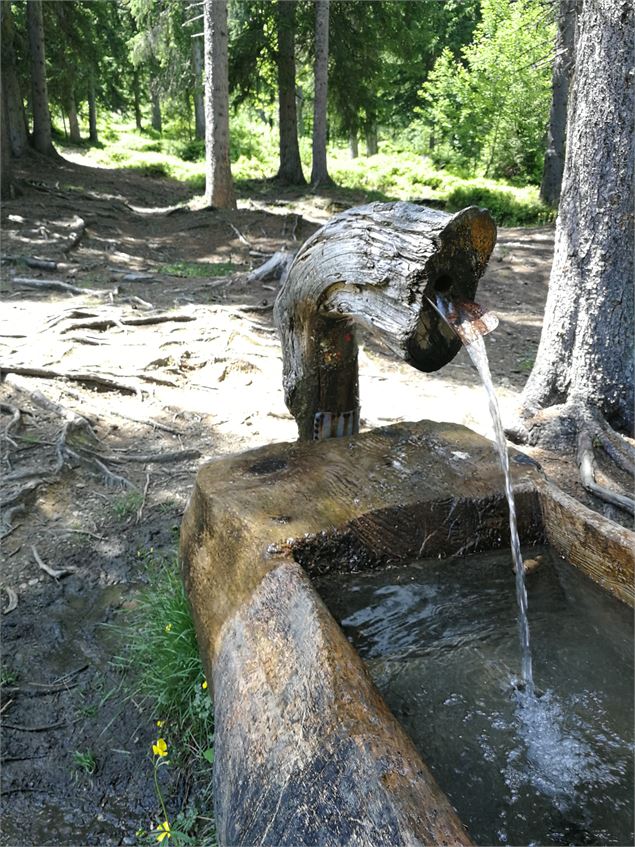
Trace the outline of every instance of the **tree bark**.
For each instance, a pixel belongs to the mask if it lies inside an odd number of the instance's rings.
[[[0,109],[0,117],[1,121],[0,134],[0,200],[5,201],[11,198],[12,194],[12,177],[11,146],[7,116],[7,101],[5,87],[5,80],[3,76],[0,81],[1,90]]]
[[[158,87],[156,80],[152,80],[150,88],[151,96],[151,125],[154,130],[160,133],[162,132],[162,118],[160,96],[159,97]]]
[[[89,113],[89,139],[91,143],[95,144],[99,143],[97,125],[96,100],[96,96],[95,75],[94,68],[91,67],[90,72],[88,97]]]
[[[205,0],[203,9],[204,13],[205,108],[206,172],[205,200],[208,206],[219,208],[236,208],[236,203],[230,165],[229,128],[228,38],[227,13],[227,0]]]
[[[75,144],[80,144],[81,140],[74,89],[71,88],[68,99],[68,115],[69,127],[70,141]]]
[[[559,0],[557,29],[552,76],[552,99],[543,174],[540,190],[540,197],[546,204],[557,207],[560,197],[565,154],[567,110],[569,87],[574,61],[575,35],[579,0]]]
[[[51,124],[48,96],[46,73],[43,15],[41,0],[27,0],[27,24],[30,54],[30,67],[31,71],[33,124],[32,144],[36,151],[48,156],[53,156],[57,155],[52,143]]]
[[[528,418],[540,408],[577,402],[602,414],[612,426],[632,432],[634,415],[633,360],[634,314],[633,291],[633,152],[634,82],[633,9],[630,0],[590,0],[584,3],[580,16],[573,82],[569,105],[565,166],[555,241],[555,251],[542,334],[535,364],[523,394],[522,416]]]
[[[349,144],[350,156],[352,160],[358,158],[359,152],[358,137],[357,132],[351,131],[349,134]]]
[[[380,333],[391,349],[418,370],[435,371],[451,360],[462,346],[460,340],[431,305],[440,291],[449,302],[472,300],[496,239],[496,228],[488,212],[472,207],[453,215],[402,202],[372,204],[341,213],[314,234],[299,250],[275,303],[274,316],[282,338],[284,399],[296,420],[301,440],[356,433],[359,425],[359,404],[357,350],[353,322],[357,321]]]
[[[279,103],[279,142],[280,164],[276,179],[286,184],[305,185],[306,181],[303,174],[299,150],[296,105],[295,42],[295,3],[278,0],[276,7],[278,44],[277,63]]]
[[[132,88],[134,103],[135,122],[137,130],[142,131],[142,118],[140,100],[140,91],[139,74],[136,69],[133,73]]]
[[[5,101],[5,110],[2,117],[6,120],[11,152],[14,156],[21,156],[28,147],[28,130],[24,105],[19,82],[14,42],[14,30],[11,3],[1,2],[0,6],[1,26],[2,35],[0,57],[2,82]]]
[[[328,173],[326,149],[327,137],[328,66],[329,44],[329,0],[315,0],[315,57],[314,80],[314,111],[311,184],[315,186],[333,183]]]
[[[378,154],[378,142],[377,125],[374,120],[367,123],[365,128],[366,155],[369,157]]]
[[[196,139],[205,140],[205,111],[203,77],[204,58],[203,51],[203,45],[200,38],[193,38],[191,41],[191,51],[192,69],[194,82],[193,91],[195,126],[195,135]]]

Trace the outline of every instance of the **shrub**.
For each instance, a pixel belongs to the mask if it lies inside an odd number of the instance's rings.
[[[449,211],[457,211],[468,206],[474,205],[486,208],[490,211],[497,224],[505,226],[515,226],[533,224],[547,223],[554,219],[554,210],[541,203],[537,197],[524,197],[502,188],[494,188],[471,183],[465,183],[456,186],[450,190],[446,197],[446,204]]]

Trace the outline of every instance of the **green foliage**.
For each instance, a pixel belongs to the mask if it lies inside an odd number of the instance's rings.
[[[180,261],[174,263],[164,264],[161,269],[163,273],[180,277],[212,277],[216,278],[230,275],[239,270],[239,266],[230,262],[220,262],[216,263],[202,262],[190,262]]]
[[[422,123],[434,139],[431,154],[436,164],[474,173],[480,170],[485,176],[540,182],[544,152],[543,145],[550,100],[550,66],[554,34],[550,10],[539,0],[482,0],[482,20],[476,29],[473,43],[462,50],[462,59],[458,61],[446,47],[421,90],[421,107]]]
[[[178,737],[182,754],[188,748],[197,752],[200,757],[209,748],[213,730],[213,712],[199,655],[195,632],[184,587],[175,561],[156,555],[152,549],[147,553],[138,551],[138,560],[146,564],[147,586],[138,593],[134,607],[126,612],[126,619],[120,622],[120,629],[128,646],[125,654],[119,660],[119,664],[129,672],[131,696],[149,702],[156,718],[164,724],[163,734]],[[178,754],[173,744],[170,758]]]
[[[112,509],[116,517],[120,520],[126,520],[132,517],[140,507],[143,500],[141,493],[137,491],[130,491],[115,498],[112,503]]]
[[[456,186],[449,191],[446,196],[446,208],[450,211],[457,211],[471,205],[487,208],[499,225],[510,226],[516,226],[547,223],[554,219],[554,210],[544,205],[539,199],[536,191],[529,195],[526,191],[513,191],[504,187],[491,187],[478,180],[472,180]]]
[[[75,751],[73,754],[73,762],[76,769],[88,775],[94,774],[97,765],[96,760],[93,754],[89,749],[85,751]]]

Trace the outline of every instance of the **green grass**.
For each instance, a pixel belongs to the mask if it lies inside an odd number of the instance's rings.
[[[472,178],[435,168],[425,156],[413,151],[417,145],[411,140],[408,144],[386,141],[380,142],[380,153],[372,157],[360,156],[352,161],[346,148],[335,145],[328,150],[329,172],[339,187],[334,192],[354,194],[356,203],[378,199],[405,200],[426,204],[452,211],[472,205],[488,208],[499,225],[508,226],[546,224],[554,219],[555,211],[540,202],[537,186],[518,186],[477,176]],[[152,178],[168,177],[186,183],[196,192],[202,192],[205,182],[204,147],[200,141],[188,139],[177,125],[168,126],[162,136],[149,129],[139,133],[132,124],[113,119],[99,131],[104,144],[98,148],[80,148],[68,146],[67,152],[75,158],[113,168],[120,168]],[[276,130],[266,124],[250,121],[243,115],[232,121],[232,171],[239,194],[246,197],[258,194],[272,195],[277,189],[264,181],[275,175],[278,165],[278,143]],[[311,140],[301,136],[299,143],[305,174],[310,174]],[[59,144],[64,155],[65,147],[63,141]]]
[[[170,275],[180,277],[221,277],[230,275],[240,270],[240,266],[229,262],[210,263],[206,262],[191,262],[180,261],[173,263],[165,264],[161,266],[161,272]]]
[[[85,751],[75,751],[73,754],[73,762],[76,769],[88,775],[94,774],[97,766],[96,760],[93,754],[89,749]]]
[[[213,708],[199,655],[195,632],[185,591],[174,554],[163,555],[150,551],[138,551],[137,558],[148,584],[136,595],[133,607],[122,612],[117,628],[127,649],[115,662],[124,671],[126,696],[136,703],[144,705],[155,725],[156,737],[166,739],[170,767],[175,767],[197,786],[196,799],[210,818],[212,807],[210,765],[213,761]],[[200,818],[190,811],[171,821],[172,828],[184,834],[194,830],[200,845],[214,845],[215,838],[212,821]]]
[[[134,491],[130,491],[115,498],[111,504],[114,515],[120,520],[124,521],[136,514],[143,501],[143,496],[140,492]]]

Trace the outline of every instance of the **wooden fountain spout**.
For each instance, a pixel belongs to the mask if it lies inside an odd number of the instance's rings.
[[[447,301],[471,301],[496,240],[496,227],[488,211],[471,206],[453,215],[409,203],[372,203],[340,213],[308,239],[295,258],[275,303],[274,316],[282,338],[285,400],[298,425],[301,441],[354,434],[359,430],[359,391],[355,323],[360,323],[377,332],[393,351],[420,371],[435,371],[450,361],[461,347],[461,340],[432,305],[440,294]]]

